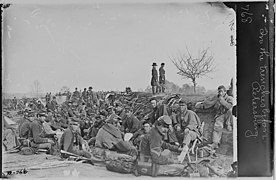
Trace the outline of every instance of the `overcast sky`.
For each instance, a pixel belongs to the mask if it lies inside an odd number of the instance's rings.
[[[235,30],[230,28],[231,21],[235,19],[235,14],[233,10],[222,6],[216,6],[205,3],[197,4],[193,3],[171,4],[164,3],[158,4],[112,4],[108,3],[104,4],[94,3],[87,5],[79,5],[75,4],[69,5],[13,5],[4,11],[3,54],[3,92],[20,93],[30,92],[32,84],[35,80],[39,81],[44,92],[58,92],[64,84],[72,90],[76,87],[83,89],[84,87],[93,86],[94,90],[124,90],[127,85],[134,90],[144,89],[150,85],[152,62],[156,62],[159,68],[161,63],[165,62],[166,78],[180,86],[185,83],[192,83],[187,79],[183,79],[177,74],[177,70],[169,58],[180,51],[184,52],[186,45],[194,56],[201,49],[209,47],[214,57],[214,63],[216,67],[216,71],[207,77],[198,80],[198,84],[208,89],[216,89],[220,84],[229,85],[231,77],[235,78],[236,66],[236,46],[230,46],[231,35],[235,36]]]

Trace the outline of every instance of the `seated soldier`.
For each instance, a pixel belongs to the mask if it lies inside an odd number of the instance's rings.
[[[81,136],[80,133],[80,129],[77,123],[72,122],[64,132],[61,137],[60,144],[60,149],[74,154],[88,158],[91,158],[91,154],[85,150],[85,142]]]
[[[118,116],[120,116],[121,119],[123,123],[124,123],[124,122],[127,117],[126,113],[124,108],[123,108],[121,103],[117,101],[116,103],[115,101],[115,111]]]
[[[60,126],[62,128],[66,129],[68,127],[69,123],[68,117],[69,117],[67,110],[66,112],[66,107],[64,106],[60,107],[62,106],[58,106],[57,109],[57,113],[55,115],[56,121],[58,126]]]
[[[149,122],[153,125],[154,125],[155,121],[160,117],[164,115],[168,115],[168,113],[167,108],[165,104],[158,104],[156,99],[152,98],[150,101],[152,108],[153,108],[151,113],[147,116],[149,117],[145,117],[146,120],[147,118]]]
[[[146,122],[143,122],[143,127],[138,130],[138,131],[134,133],[130,140],[130,142],[132,142],[134,146],[139,146],[142,138],[150,131],[151,127],[151,126],[148,122],[144,121]]]
[[[110,150],[114,150],[120,153],[125,153],[132,156],[137,156],[137,151],[134,146],[130,143],[123,140],[123,133],[120,131],[119,126],[119,119],[114,116],[110,116],[106,121],[106,122],[100,129],[97,134],[96,139],[95,145],[96,147],[105,148]]]
[[[95,144],[97,134],[100,128],[104,125],[105,121],[103,120],[103,116],[99,115],[94,118],[96,119],[92,127],[90,127],[88,131],[88,136],[87,134],[89,141],[88,139],[88,144],[94,146]]]
[[[163,141],[164,136],[166,132],[167,132],[169,127],[172,123],[172,121],[169,116],[165,115],[160,117],[159,117],[154,127],[150,130],[148,134],[143,137],[141,143],[141,148],[140,157],[144,155],[150,157],[152,162],[159,165],[166,164],[170,164],[174,163],[173,159],[171,158],[171,154],[169,150],[174,151],[182,151],[182,148],[175,145],[172,145]],[[154,174],[153,172],[153,176],[155,176]]]
[[[36,119],[35,117],[34,121],[30,124],[30,135],[32,136],[27,139],[31,139],[31,146],[35,148],[42,149],[47,149],[48,151],[48,153],[52,154],[56,153],[55,148],[56,143],[53,139],[55,138],[55,134],[46,134],[43,125],[43,123],[45,119],[45,117],[41,116],[38,114]]]
[[[157,100],[154,98],[150,100],[151,105],[153,108],[152,112],[146,118],[146,119],[148,118],[150,123],[153,125],[155,125],[156,120],[160,117],[164,115],[169,115],[167,106],[166,105],[166,104],[157,103]],[[170,126],[164,137],[164,140],[169,143],[174,145],[178,145],[178,144],[177,140],[176,135],[172,127],[173,126]]]
[[[59,128],[56,124],[54,120],[51,112],[49,112],[43,123],[43,127],[45,131],[46,134],[56,134],[55,130],[59,129]]]
[[[173,124],[176,131],[176,134],[178,139],[180,143],[183,147],[183,151],[179,157],[179,161],[182,163],[187,153],[189,148],[190,142],[196,140],[200,135],[200,124],[201,126],[200,120],[196,113],[192,111],[187,109],[187,106],[184,100],[180,100],[179,103],[179,107],[178,111],[174,117],[173,115]]]
[[[126,133],[134,133],[138,131],[141,127],[141,123],[139,119],[137,119],[137,117],[133,114],[133,110],[130,107],[126,107],[125,109],[126,113],[126,117],[127,116],[124,122],[123,121],[124,131]]]
[[[19,124],[18,127],[19,137],[22,138],[27,139],[31,136],[30,125],[34,119],[35,118],[32,112],[27,110],[25,110],[24,115],[24,117],[20,120],[18,124]]]
[[[45,109],[45,108],[43,104],[42,104],[40,100],[38,100],[37,103],[37,108],[39,112],[43,112],[41,111]]]

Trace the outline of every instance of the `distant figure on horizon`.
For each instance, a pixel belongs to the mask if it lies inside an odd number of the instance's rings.
[[[154,95],[157,91],[157,87],[158,77],[158,73],[156,69],[157,64],[155,63],[153,63],[152,66],[153,67],[152,70],[152,76],[151,80],[152,92]]]
[[[165,91],[165,70],[164,69],[165,63],[161,63],[161,67],[159,69],[159,82],[160,88],[161,86],[160,92],[164,93]]]

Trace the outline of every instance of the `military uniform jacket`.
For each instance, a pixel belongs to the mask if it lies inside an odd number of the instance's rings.
[[[177,151],[178,150],[178,146],[172,145],[163,141],[163,135],[160,130],[159,127],[155,127],[151,129],[148,134],[145,135],[141,143],[142,153],[146,155],[150,154],[152,161],[153,162],[157,164],[169,164],[170,160],[168,157],[164,156],[161,155],[161,153],[164,149],[168,149],[173,151]]]
[[[35,143],[39,144],[43,143],[47,143],[48,142],[48,138],[45,138],[46,133],[45,132],[45,131],[41,122],[38,121],[40,120],[35,120],[30,124],[31,134],[31,135]]]
[[[127,117],[124,123],[124,129],[127,130],[126,133],[134,133],[140,129],[141,127],[141,123],[134,115],[130,115],[132,116],[128,118]]]
[[[185,130],[187,128],[196,132],[199,132],[199,128],[201,124],[201,122],[197,114],[194,112],[190,110],[186,110],[186,112],[180,112],[180,111],[174,116],[172,116],[173,125],[180,125],[181,129],[181,130]]]
[[[157,105],[153,110],[150,115],[149,120],[151,124],[154,124],[156,120],[160,117],[164,115],[168,115],[168,113],[166,105],[162,104],[163,105]]]

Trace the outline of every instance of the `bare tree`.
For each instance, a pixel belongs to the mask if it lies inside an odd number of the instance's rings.
[[[197,85],[196,81],[197,79],[207,75],[209,73],[213,71],[214,71],[215,67],[213,65],[213,55],[209,53],[209,48],[203,49],[205,50],[200,50],[197,57],[193,57],[191,53],[189,51],[187,47],[186,48],[186,53],[183,53],[179,52],[179,54],[175,57],[171,57],[170,59],[179,71],[177,73],[186,79],[190,79],[192,82],[194,87],[194,93],[196,93],[196,85]]]
[[[39,97],[39,94],[42,93],[42,88],[40,82],[37,80],[36,79],[33,83],[32,88],[33,93],[37,96],[35,97]]]

